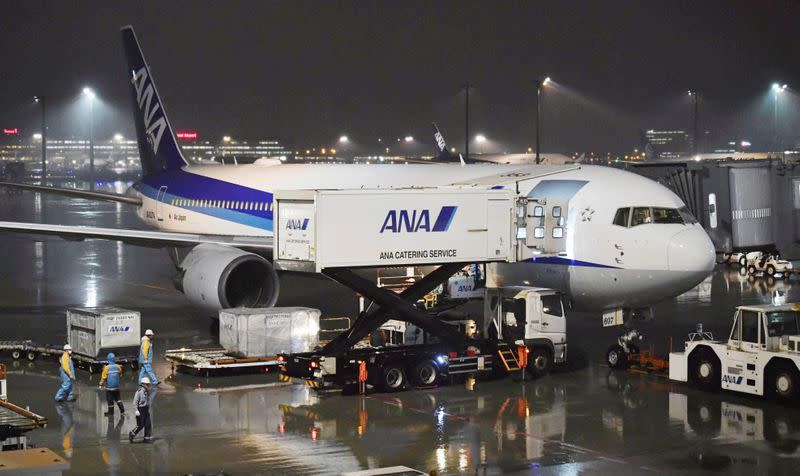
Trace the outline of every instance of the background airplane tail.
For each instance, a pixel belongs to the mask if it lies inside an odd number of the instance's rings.
[[[167,170],[180,169],[188,164],[181,152],[161,100],[157,92],[156,86],[139,44],[132,26],[126,26],[121,29],[122,40],[128,67],[127,72],[127,77],[130,81],[138,146],[143,176],[148,176]]]
[[[450,158],[450,153],[448,150],[445,140],[443,136],[440,132],[435,122],[433,124],[434,136],[436,144],[436,151],[437,149],[436,159],[441,160],[445,160]]]

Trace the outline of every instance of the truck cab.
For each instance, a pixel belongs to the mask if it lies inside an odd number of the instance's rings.
[[[530,369],[536,374],[547,374],[554,363],[563,363],[567,357],[566,322],[563,294],[553,289],[519,286],[509,286],[498,288],[486,288],[484,300],[484,335],[504,341],[527,346],[530,354],[528,360]]]

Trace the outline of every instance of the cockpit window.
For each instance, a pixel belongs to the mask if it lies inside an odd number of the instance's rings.
[[[677,209],[664,208],[653,208],[653,223],[676,224],[684,224],[683,218]]]
[[[627,228],[630,214],[630,207],[625,207],[627,208],[622,208],[618,209],[613,220],[613,224]]]
[[[682,218],[684,223],[690,225],[698,223],[698,221],[691,213],[686,206],[677,209]]]
[[[633,213],[631,223],[631,227],[639,225],[652,223],[651,209],[647,207],[637,207],[633,209]]]

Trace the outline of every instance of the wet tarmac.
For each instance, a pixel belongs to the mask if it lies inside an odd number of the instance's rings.
[[[355,397],[316,393],[305,386],[280,383],[274,374],[204,379],[180,374],[166,380],[157,390],[153,410],[154,444],[128,443],[126,434],[134,425],[132,414],[108,420],[104,396],[97,388],[99,376],[78,370],[77,402],[59,405],[52,401],[58,382],[56,361],[12,362],[9,358],[9,399],[49,418],[49,427],[29,433],[33,445],[51,448],[71,461],[70,474],[175,474],[224,472],[228,474],[326,474],[391,465],[405,465],[442,474],[644,474],[655,473],[794,474],[800,459],[800,410],[730,393],[706,394],[653,375],[610,370],[602,365],[605,350],[615,340],[616,330],[600,328],[599,319],[573,313],[569,320],[570,365],[535,382],[515,383],[509,380],[478,382],[472,390],[454,387]],[[100,241],[70,242],[51,237],[39,243],[23,235],[0,235],[0,339],[33,339],[47,343],[64,343],[66,329],[63,310],[72,305],[113,305],[142,311],[143,327],[156,330],[155,353],[169,348],[216,345],[210,318],[195,310],[172,286],[173,266],[163,251]],[[680,297],[656,306],[656,320],[637,325],[657,353],[666,353],[671,337],[676,350],[698,321],[718,336],[728,335],[732,308],[739,303],[769,302],[774,291],[786,292],[787,301],[800,300],[800,286],[795,279],[773,283],[740,275],[736,268],[719,267],[702,285]],[[16,193],[0,195],[0,219],[103,226],[142,227],[127,205]],[[325,280],[288,276],[282,282],[281,305],[308,305],[321,308],[328,316],[355,316],[357,302],[351,292]],[[130,371],[123,380],[122,395],[128,407],[136,386]],[[172,373],[167,363],[158,359],[154,370],[163,379]]]

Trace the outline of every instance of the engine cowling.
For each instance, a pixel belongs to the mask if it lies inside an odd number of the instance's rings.
[[[264,257],[235,248],[221,245],[209,244],[202,244],[193,248],[182,261],[180,267],[183,273],[180,283],[183,292],[192,303],[207,310],[216,310],[241,306],[248,307],[274,307],[279,295],[279,278],[272,264]]]

